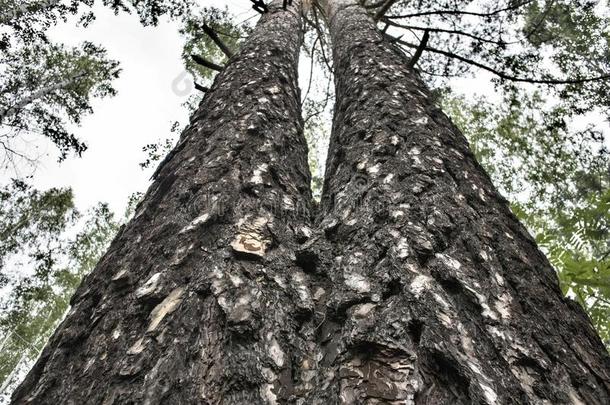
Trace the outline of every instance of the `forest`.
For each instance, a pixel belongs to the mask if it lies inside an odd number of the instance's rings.
[[[602,0],[224,0],[0,0],[0,403],[401,404],[610,404],[610,2]]]

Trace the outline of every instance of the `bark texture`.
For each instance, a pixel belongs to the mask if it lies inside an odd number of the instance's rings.
[[[156,179],[132,221],[121,231],[102,260],[73,297],[72,309],[13,398],[13,403],[278,404],[609,404],[609,357],[581,307],[561,296],[555,272],[474,159],[465,139],[433,102],[429,92],[398,51],[384,40],[370,17],[352,0],[324,1],[334,52],[337,99],[321,210],[315,223],[297,83],[298,51],[302,41],[301,2],[294,0],[286,12],[276,1],[241,50],[220,73],[176,147],[156,173]]]
[[[94,271],[84,281],[72,300],[72,310],[50,341],[32,371],[13,396],[13,403],[58,404],[192,404],[251,404],[284,402],[293,394],[292,367],[302,345],[296,333],[303,313],[311,312],[312,300],[304,286],[306,274],[295,264],[294,255],[297,243],[310,234],[310,181],[297,81],[298,52],[302,42],[301,1],[294,0],[285,12],[280,2],[273,3],[241,50],[217,78],[173,152],[158,170],[155,180],[132,220],[119,234]]]
[[[583,310],[571,300],[562,297],[555,272],[524,227],[517,220],[471,152],[465,138],[433,102],[430,93],[415,73],[409,70],[403,54],[386,42],[362,7],[349,0],[328,0],[324,2],[333,46],[336,92],[335,114],[324,188],[321,225],[334,248],[334,263],[327,270],[333,289],[325,298],[328,312],[321,329],[317,388],[308,399],[314,403],[519,404],[608,404],[610,381],[608,354]]]

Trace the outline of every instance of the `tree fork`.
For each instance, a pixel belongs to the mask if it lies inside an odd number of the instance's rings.
[[[307,285],[308,275],[296,265],[293,256],[299,242],[308,239],[311,202],[310,179],[297,84],[298,53],[302,42],[301,2],[297,0],[285,11],[280,0],[273,3],[243,47],[216,78],[168,161],[164,163],[131,222],[121,231],[93,272],[85,278],[72,300],[72,310],[50,340],[33,369],[13,395],[13,403],[165,403],[225,403],[229,404],[286,402],[294,393],[292,369],[304,344],[297,330],[314,309]]]
[[[475,159],[465,138],[434,103],[429,91],[408,64],[405,55],[386,40],[364,8],[354,0],[321,0],[329,25],[335,66],[336,102],[322,201],[322,227],[334,243],[335,264],[327,270],[334,289],[326,299],[329,310],[324,324],[317,385],[328,388],[311,392],[311,403],[374,403],[493,404],[605,404],[609,402],[610,371],[608,354],[581,307],[562,295],[553,269]]]

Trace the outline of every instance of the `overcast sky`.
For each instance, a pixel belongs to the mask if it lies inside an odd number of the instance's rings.
[[[73,187],[77,207],[83,210],[101,201],[108,202],[113,210],[120,214],[124,211],[129,195],[137,191],[145,191],[149,183],[149,178],[154,168],[144,171],[137,164],[146,159],[141,147],[147,144],[157,142],[171,136],[170,127],[174,121],[188,122],[187,111],[182,105],[187,99],[192,87],[189,76],[185,74],[180,57],[183,42],[178,33],[178,24],[164,21],[155,27],[143,27],[136,16],[124,14],[116,16],[107,8],[99,6],[95,8],[96,21],[85,29],[77,27],[73,21],[56,27],[50,33],[51,39],[73,46],[86,40],[103,45],[107,50],[110,58],[120,61],[122,70],[121,77],[113,83],[119,94],[112,98],[94,101],[94,114],[85,117],[80,127],[75,128],[74,132],[87,143],[89,148],[81,158],[71,157],[59,165],[56,161],[56,152],[53,146],[46,147],[47,155],[43,158],[35,173],[33,184],[42,190],[51,187]],[[228,5],[239,21],[256,16],[248,0],[230,0],[218,1],[202,0],[200,4],[219,6]],[[456,81],[456,86],[466,92],[489,89],[489,85],[479,75],[476,79]],[[308,63],[301,63],[301,81],[308,78]]]
[[[57,156],[52,145],[45,148],[47,154],[34,174],[33,184],[41,189],[64,186],[73,188],[78,208],[85,209],[100,201],[108,202],[114,211],[123,213],[129,194],[146,190],[152,170],[144,171],[137,164],[146,159],[141,147],[170,137],[171,124],[175,121],[188,122],[187,111],[182,105],[187,99],[192,87],[189,76],[185,75],[180,56],[183,42],[178,33],[178,24],[163,22],[155,27],[143,27],[136,16],[123,14],[116,16],[109,9],[99,6],[95,8],[96,21],[85,29],[77,27],[73,22],[62,24],[51,31],[50,36],[53,40],[73,46],[86,40],[103,45],[107,49],[110,58],[120,61],[122,70],[121,77],[113,83],[118,92],[116,97],[93,101],[94,113],[84,118],[82,125],[74,129],[75,133],[87,143],[89,148],[81,158],[71,157],[58,165],[56,161]],[[247,0],[226,0],[222,1],[201,1],[203,5],[229,5],[241,19],[256,15]]]

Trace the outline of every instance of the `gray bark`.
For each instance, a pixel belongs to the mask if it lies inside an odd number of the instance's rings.
[[[86,278],[73,297],[71,311],[51,339],[31,372],[13,395],[13,403],[57,404],[114,403],[179,404],[202,403],[249,404],[283,402],[294,393],[291,372],[302,343],[296,332],[303,317],[311,311],[311,298],[304,286],[307,275],[295,264],[293,252],[299,240],[309,234],[311,199],[310,180],[297,83],[298,52],[302,41],[300,1],[296,0],[285,12],[278,1],[261,19],[255,31],[215,81],[172,154],[162,166],[131,222],[120,232],[94,271]]]
[[[430,94],[399,51],[385,41],[372,20],[355,1],[324,1],[334,52],[337,98],[322,205],[316,214],[311,198],[297,82],[298,51],[302,38],[299,0],[285,12],[275,2],[244,46],[219,75],[174,151],[158,170],[154,182],[134,218],[120,233],[98,266],[77,291],[71,311],[12,400],[16,403],[383,404],[557,404],[607,404],[610,377],[608,355],[581,308],[561,295],[553,269],[477,163],[463,136],[433,103]]]
[[[333,47],[336,87],[335,114],[324,188],[321,225],[334,245],[334,264],[327,270],[334,290],[325,298],[329,311],[322,329],[318,384],[326,388],[312,392],[312,403],[519,404],[608,404],[610,379],[608,354],[581,307],[562,296],[554,270],[476,161],[463,135],[434,104],[429,91],[409,67],[405,57],[385,40],[363,8],[351,0],[324,1]]]

